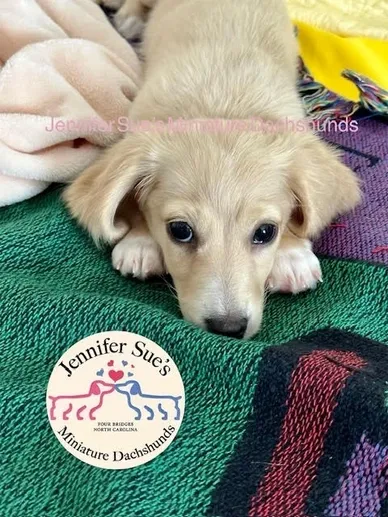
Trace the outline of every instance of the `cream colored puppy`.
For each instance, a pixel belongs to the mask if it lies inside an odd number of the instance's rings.
[[[296,293],[314,287],[321,278],[319,262],[311,250],[310,238],[316,236],[335,216],[354,207],[360,196],[357,181],[351,170],[340,163],[335,152],[309,131],[252,131],[248,130],[210,131],[197,128],[186,131],[132,131],[80,176],[66,191],[65,198],[72,213],[97,241],[104,241],[113,244],[113,265],[124,274],[144,278],[168,271],[173,278],[182,312],[186,319],[210,331],[235,337],[250,337],[260,328],[266,289]],[[195,120],[249,120],[253,117],[274,123],[303,120],[304,114],[296,87],[297,49],[292,27],[283,0],[158,0],[145,29],[145,80],[130,115],[133,121],[178,119]],[[125,3],[128,15],[137,18],[143,15],[141,2],[132,0]]]

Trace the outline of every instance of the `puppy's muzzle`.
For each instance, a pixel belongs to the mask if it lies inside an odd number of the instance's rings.
[[[232,317],[225,316],[221,317],[212,317],[205,320],[206,326],[209,331],[214,333],[236,338],[243,338],[244,335],[247,328],[248,321],[247,317],[237,316]]]

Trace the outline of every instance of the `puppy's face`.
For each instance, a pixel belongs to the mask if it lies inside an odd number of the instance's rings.
[[[162,250],[167,270],[173,278],[184,318],[203,328],[235,337],[249,337],[259,329],[264,305],[266,281],[270,273],[281,237],[286,227],[300,237],[313,237],[337,215],[353,208],[360,200],[360,191],[354,174],[338,160],[337,154],[313,134],[263,133],[254,132],[204,133],[191,131],[183,133],[130,134],[110,149],[67,189],[65,198],[72,213],[95,239],[115,243],[130,229],[120,214],[127,200],[137,200],[129,203],[128,212],[140,210],[147,221],[150,232]]]
[[[210,134],[191,133],[172,136],[165,146],[154,150],[155,180],[144,197],[142,208],[152,235],[162,249],[167,270],[173,278],[182,313],[186,319],[201,327],[215,332],[237,337],[250,336],[258,330],[262,318],[266,281],[271,269],[278,244],[291,213],[293,197],[288,185],[288,161],[291,153],[281,152],[277,139],[245,134]]]

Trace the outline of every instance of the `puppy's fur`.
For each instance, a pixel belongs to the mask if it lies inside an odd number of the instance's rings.
[[[185,132],[130,132],[77,179],[66,191],[65,198],[72,213],[95,239],[114,244],[113,263],[123,274],[133,274],[142,278],[167,271],[172,275],[183,316],[201,327],[209,327],[209,320],[218,322],[216,331],[237,336],[238,322],[247,321],[244,337],[249,337],[258,330],[261,323],[266,284],[273,290],[297,292],[313,287],[320,278],[319,264],[307,239],[316,235],[338,214],[353,208],[360,199],[358,182],[350,169],[341,164],[335,152],[309,131],[254,131],[206,132],[195,129]],[[303,120],[304,112],[296,89],[297,49],[292,27],[283,0],[158,0],[147,22],[144,40],[145,66],[144,83],[130,113],[131,120],[205,119],[246,120],[256,117],[266,121]],[[166,224],[171,221],[185,221],[195,230],[195,243],[179,245],[170,238]],[[279,229],[277,238],[266,246],[252,245],[252,233],[264,222],[276,223]],[[124,6],[128,15],[140,19],[143,5],[137,0],[127,0]]]

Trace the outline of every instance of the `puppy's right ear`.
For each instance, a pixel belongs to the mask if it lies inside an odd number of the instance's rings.
[[[338,216],[351,210],[360,202],[361,196],[359,182],[354,172],[341,162],[338,152],[321,140],[315,134],[307,133],[298,133],[297,138],[297,143],[295,147],[298,149],[290,180],[290,186],[295,199],[295,206],[289,224],[291,231],[301,238],[312,238],[316,236]]]
[[[88,230],[96,242],[103,241],[109,243],[115,243],[125,235],[130,229],[129,224],[124,218],[117,217],[119,207],[124,199],[135,199],[139,197],[143,199],[152,186],[154,174],[154,166],[143,158],[140,144],[133,135],[128,135],[108,150],[94,163],[81,174],[65,191],[63,197],[73,217],[77,219],[82,226]]]

